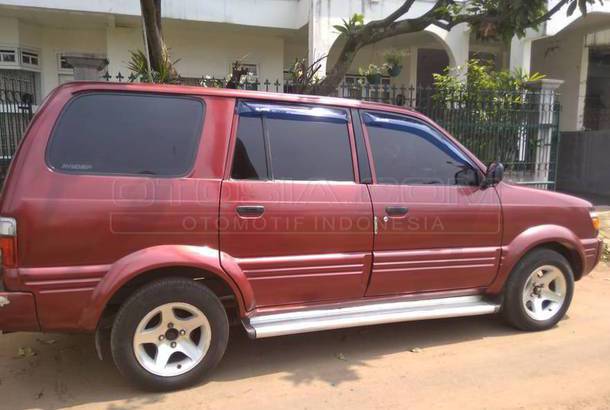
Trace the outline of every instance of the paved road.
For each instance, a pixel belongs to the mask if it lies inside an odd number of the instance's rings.
[[[492,316],[387,325],[250,341],[240,329],[235,329],[226,356],[209,382],[192,389],[168,394],[146,394],[133,389],[120,377],[111,364],[96,360],[92,337],[81,335],[45,335],[25,333],[0,336],[0,409],[56,408],[101,409],[255,409],[433,408],[468,408],[610,409],[610,268],[599,269],[578,283],[574,301],[568,317],[552,330],[540,333],[522,333],[507,327]],[[35,356],[19,357],[19,348],[31,348]]]

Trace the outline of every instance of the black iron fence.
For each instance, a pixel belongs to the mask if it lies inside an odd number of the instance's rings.
[[[513,181],[542,188],[553,189],[555,185],[559,136],[559,104],[554,91],[533,88],[508,92],[470,92],[466,90],[445,92],[432,88],[419,88],[393,85],[389,83],[389,79],[382,79],[379,84],[371,84],[351,78],[338,86],[336,96],[390,104],[412,108],[428,116],[445,128],[486,163],[496,160],[502,161],[506,167],[506,176]],[[4,176],[21,137],[32,115],[32,103],[35,85],[21,79],[0,77],[0,180]],[[237,84],[228,84],[226,79],[203,77],[201,78],[181,78],[181,84],[211,87],[230,87],[252,90],[293,93],[301,88],[287,81],[261,81],[254,79],[247,79]],[[106,81],[135,82],[135,76],[125,76],[120,73],[114,76],[107,73],[101,78]]]
[[[451,92],[441,92],[437,90],[419,89],[409,91],[405,98],[406,105],[428,116],[445,128],[484,162],[488,163],[495,160],[503,162],[506,169],[506,177],[515,182],[531,185],[540,188],[555,189],[559,137],[559,119],[560,107],[557,96],[553,90],[529,89],[506,92],[483,92],[471,93],[467,91]]]
[[[16,151],[19,142],[32,117],[32,106],[35,94],[35,85],[33,82],[18,78],[8,78],[0,76],[0,185],[2,184],[10,163]]]

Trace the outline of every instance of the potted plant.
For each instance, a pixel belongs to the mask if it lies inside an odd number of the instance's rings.
[[[400,73],[402,69],[402,61],[406,55],[405,51],[394,49],[389,49],[384,54],[384,61],[385,59],[384,67],[389,76],[393,77],[397,77]]]
[[[365,69],[359,68],[359,74],[365,77],[368,83],[372,85],[378,85],[381,81],[382,73],[382,69],[378,66],[373,64],[369,64],[369,66]]]

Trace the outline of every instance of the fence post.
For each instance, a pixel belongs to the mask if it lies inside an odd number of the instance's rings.
[[[558,124],[554,117],[559,113],[555,110],[557,93],[556,90],[565,81],[556,79],[544,79],[532,84],[532,88],[537,92],[538,96],[537,102],[538,108],[538,124],[536,151],[534,173],[534,180],[542,182],[551,183],[550,179],[552,170],[550,169],[555,165],[551,158],[554,132],[558,132],[557,128]]]

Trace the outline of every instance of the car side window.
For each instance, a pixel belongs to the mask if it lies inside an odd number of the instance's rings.
[[[363,116],[366,125],[373,157],[378,183],[383,184],[415,185],[478,185],[478,173],[475,167],[461,151],[438,131],[425,123],[404,116],[373,112],[365,112]]]
[[[338,181],[354,181],[354,174],[348,124],[348,115],[346,110],[318,106],[270,104],[242,101],[238,105],[239,116],[235,150],[231,175],[235,179],[265,179],[310,181],[315,180]]]
[[[62,172],[78,174],[141,175],[172,177],[185,175],[192,169],[203,126],[204,108],[203,101],[197,98],[155,94],[108,92],[96,92],[81,95],[74,98],[66,105],[54,128],[47,150],[47,162],[54,169]]]
[[[232,172],[231,177],[235,179],[244,179],[261,180],[268,179],[268,172],[263,131],[263,123],[262,118],[256,117],[240,116],[237,131]]]

